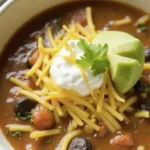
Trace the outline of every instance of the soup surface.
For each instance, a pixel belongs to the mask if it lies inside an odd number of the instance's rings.
[[[61,128],[62,132],[60,134],[50,137],[50,136],[42,138],[32,139],[29,137],[29,133],[24,132],[12,133],[8,132],[7,125],[10,124],[22,124],[34,126],[29,120],[24,120],[19,119],[14,112],[14,106],[17,100],[23,97],[18,91],[20,87],[10,82],[9,78],[12,76],[20,79],[31,87],[37,90],[35,85],[32,79],[25,76],[25,74],[28,70],[27,62],[28,58],[31,54],[37,47],[37,40],[39,36],[42,36],[44,43],[44,47],[49,47],[52,43],[50,44],[45,34],[45,30],[48,25],[52,26],[52,31],[55,38],[61,33],[65,31],[62,28],[63,25],[75,24],[79,23],[85,27],[87,23],[85,15],[85,9],[88,5],[92,8],[92,12],[93,20],[96,30],[112,30],[123,31],[128,33],[141,40],[145,48],[146,47],[150,46],[150,35],[148,32],[148,28],[150,25],[150,20],[144,25],[142,31],[140,27],[137,27],[135,24],[140,17],[147,14],[146,13],[138,9],[126,5],[113,2],[95,1],[82,1],[80,2],[74,2],[70,3],[50,9],[34,18],[17,32],[15,36],[9,42],[4,51],[5,51],[1,58],[0,75],[0,93],[1,97],[0,106],[0,127],[7,139],[13,147],[17,150],[28,150],[31,148],[34,150],[52,150],[56,148],[59,150],[60,142],[67,133],[68,126],[72,119],[68,116],[61,119],[59,124],[55,123],[54,128]],[[84,137],[91,141],[94,150],[128,150],[136,150],[140,145],[145,147],[145,150],[150,150],[149,140],[150,138],[150,120],[142,118],[135,118],[134,113],[125,112],[125,114],[129,119],[120,123],[122,128],[122,129],[114,133],[109,133],[105,136],[101,138],[96,132],[91,135],[84,132],[78,137]],[[119,135],[125,134],[128,133],[132,134],[134,145],[129,147],[128,146],[111,144],[111,139]],[[138,101],[149,101],[149,95],[147,92],[145,97],[138,93],[133,92],[129,92],[126,97],[134,95],[138,97]],[[121,25],[114,25],[113,23],[114,21],[126,18],[127,16],[133,20],[129,23]],[[138,102],[131,108],[137,109]],[[145,70],[144,75],[148,76],[149,72]]]

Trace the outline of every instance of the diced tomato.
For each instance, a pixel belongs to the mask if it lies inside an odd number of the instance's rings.
[[[28,65],[31,67],[35,64],[39,56],[39,52],[38,49],[35,49],[31,54],[28,59]]]
[[[129,147],[134,145],[134,141],[132,135],[129,133],[125,133],[127,134],[119,135],[115,137],[111,140],[111,144],[116,145],[120,145]]]
[[[45,110],[41,110],[33,112],[33,114],[32,115],[34,124],[37,128],[42,130],[49,129],[54,125],[54,118],[52,114],[52,113],[49,112]]]
[[[104,124],[100,126],[100,129],[98,133],[99,137],[103,137],[108,134],[109,131],[106,125]]]

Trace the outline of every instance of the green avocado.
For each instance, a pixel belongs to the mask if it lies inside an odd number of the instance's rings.
[[[140,40],[134,37],[127,33],[119,31],[105,31],[96,35],[96,36],[92,42],[96,44],[100,44],[105,45],[103,44],[108,44],[108,50],[107,55],[108,59],[110,62],[110,71],[112,80],[115,87],[118,92],[123,94],[130,90],[136,83],[139,79],[141,75],[143,70],[144,61],[144,48]]]

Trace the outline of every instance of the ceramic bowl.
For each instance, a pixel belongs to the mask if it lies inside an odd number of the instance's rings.
[[[15,32],[29,20],[33,17],[45,10],[55,6],[58,5],[60,5],[68,1],[76,1],[74,0],[6,0],[2,0],[5,1],[0,8],[0,56],[2,52],[4,47],[9,40]],[[117,1],[129,4],[144,10],[150,13],[150,1],[148,0],[125,0],[114,0],[112,1]],[[3,135],[0,130],[0,150],[13,150],[13,149],[6,139],[4,135]]]

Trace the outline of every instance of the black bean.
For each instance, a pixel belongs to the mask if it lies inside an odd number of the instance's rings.
[[[78,138],[74,138],[71,143],[68,150],[92,150],[93,149],[92,146],[91,142],[88,140],[84,138],[80,138],[76,137]]]
[[[17,101],[16,102],[14,106],[14,111],[18,116],[18,114],[23,117],[27,114],[26,113],[30,112],[35,106],[36,104],[36,102],[28,98],[22,98]]]
[[[150,101],[145,101],[147,100],[144,101],[138,104],[140,105],[138,107],[139,111],[149,111],[150,113]]]
[[[145,91],[145,86],[140,80],[135,84],[134,89],[135,91],[140,93],[144,93]]]
[[[145,61],[150,61],[150,47],[145,47]]]

